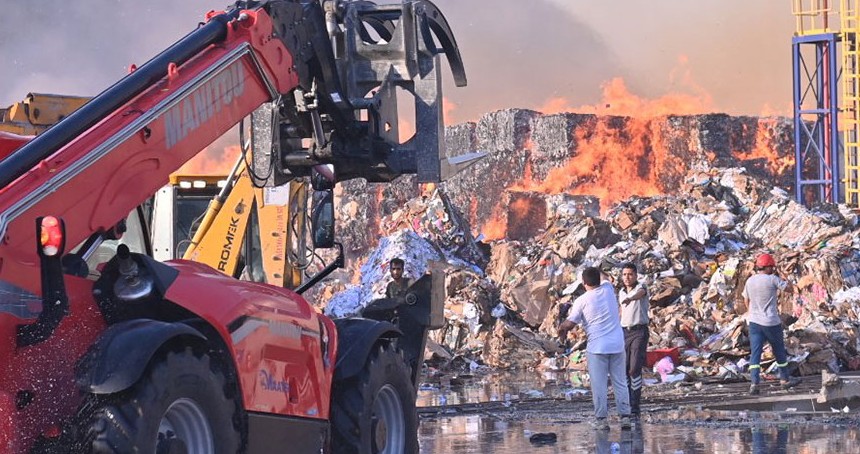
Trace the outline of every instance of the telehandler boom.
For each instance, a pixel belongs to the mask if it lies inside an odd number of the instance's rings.
[[[246,166],[256,186],[279,186],[306,176],[314,188],[312,226],[315,247],[329,247],[334,244],[332,186],[351,177],[384,183],[404,174],[416,174],[420,182],[438,182],[469,161],[443,162],[440,55],[446,55],[458,86],[467,83],[456,42],[441,12],[428,0],[412,0],[389,6],[362,1],[239,1],[227,11],[209,13],[201,26],[24,145],[15,136],[1,136],[0,189],[0,358],[6,370],[0,377],[0,449],[4,452],[109,452],[268,453],[283,452],[390,453],[417,452],[415,382],[426,331],[440,323],[439,275],[421,277],[404,300],[381,305],[394,310],[397,323],[361,318],[332,320],[316,312],[298,293],[282,287],[234,279],[206,265],[186,260],[154,261],[141,204],[167,183],[169,175],[236,124],[246,121],[251,140]],[[417,132],[406,142],[399,141],[396,93],[403,90],[414,99]]]

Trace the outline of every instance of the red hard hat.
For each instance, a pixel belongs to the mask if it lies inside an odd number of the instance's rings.
[[[756,267],[761,268],[772,266],[776,265],[774,258],[769,254],[765,253],[760,255],[756,258],[755,265]]]

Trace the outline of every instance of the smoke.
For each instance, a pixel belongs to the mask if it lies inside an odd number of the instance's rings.
[[[225,8],[225,1],[168,2],[164,0],[146,1],[124,0],[90,0],[83,2],[60,0],[33,0],[25,2],[7,2],[0,17],[0,97],[0,105],[5,106],[20,100],[29,92],[94,96],[124,76],[131,64],[140,65],[195,28],[208,10]]]
[[[621,76],[632,93],[645,97],[657,97],[676,91],[700,91],[711,95],[715,109],[736,114],[760,114],[765,107],[784,113],[790,106],[791,71],[789,46],[793,27],[790,5],[770,0],[750,0],[743,2],[690,2],[686,0],[665,0],[661,2],[604,2],[565,0],[436,0],[455,33],[467,69],[469,87],[455,88],[445,67],[450,121],[474,120],[487,111],[510,107],[538,108],[553,98],[565,98],[570,105],[593,105],[601,101],[601,84]],[[0,107],[22,99],[29,92],[37,92],[93,96],[126,74],[129,63],[141,64],[195,28],[207,10],[226,8],[227,2],[214,0],[180,1],[90,0],[81,3],[62,0],[7,1],[0,22]],[[679,75],[679,59],[685,62]]]
[[[511,107],[535,108],[550,98],[575,94],[585,103],[596,103],[601,97],[600,83],[612,77],[627,75],[618,56],[614,55],[605,41],[592,27],[547,0],[437,0],[436,3],[444,13],[457,39],[469,79],[467,88],[457,88],[446,78],[445,94],[458,107],[451,112],[454,121],[474,120],[487,111]]]
[[[670,93],[706,94],[713,99],[714,110],[738,115],[791,114],[792,92],[791,38],[795,32],[790,2],[767,0],[748,0],[741,2],[692,2],[688,0],[665,0],[658,2],[591,2],[567,0],[547,0],[562,8],[570,15],[597,29],[614,54],[621,57],[624,70],[632,76],[624,78],[633,93],[651,99]],[[589,53],[584,53],[579,58],[591,58]]]

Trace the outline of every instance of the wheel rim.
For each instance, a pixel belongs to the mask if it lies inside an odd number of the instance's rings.
[[[372,430],[374,446],[373,453],[386,454],[402,453],[405,448],[405,420],[401,400],[395,388],[387,384],[378,391],[374,403],[373,426]]]
[[[374,453],[385,454],[402,453],[405,447],[405,421],[400,397],[394,387],[388,384],[382,387],[378,392],[374,402],[373,429]]]
[[[189,453],[202,454],[214,454],[214,439],[212,431],[203,409],[191,399],[181,398],[171,404],[160,421],[158,435],[159,440],[164,440],[175,438],[182,440]]]

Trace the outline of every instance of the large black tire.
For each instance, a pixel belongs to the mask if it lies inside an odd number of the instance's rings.
[[[361,373],[354,377],[333,384],[332,423],[332,446],[334,454],[410,454],[418,452],[417,429],[417,415],[415,403],[415,391],[411,379],[411,370],[400,352],[390,345],[381,345],[367,360]]]
[[[157,359],[148,367],[145,375],[129,390],[110,396],[90,396],[82,409],[84,427],[79,428],[78,451],[88,453],[130,454],[135,453],[155,454],[179,452],[199,454],[233,454],[241,452],[242,446],[240,406],[238,394],[228,386],[224,373],[212,365],[208,355],[186,348],[181,350],[171,351]]]

